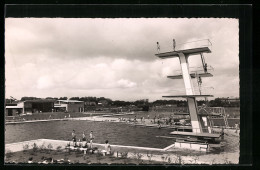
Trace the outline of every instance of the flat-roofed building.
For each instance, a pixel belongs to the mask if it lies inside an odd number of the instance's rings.
[[[57,100],[54,105],[55,110],[58,111],[76,112],[83,112],[84,110],[84,101],[72,100]]]
[[[16,116],[22,113],[24,113],[24,102],[16,102],[12,103],[6,104],[5,111],[5,115],[8,116]]]
[[[35,113],[44,112],[52,112],[54,109],[54,100],[44,99],[38,99],[34,100],[18,101],[17,101],[13,103],[7,104],[6,105],[6,116],[15,116],[21,114]]]

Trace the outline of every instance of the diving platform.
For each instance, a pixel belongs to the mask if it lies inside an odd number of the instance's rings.
[[[184,136],[194,137],[198,137],[211,138],[219,138],[220,136],[220,134],[206,133],[202,133],[186,132],[178,131],[174,131],[169,134],[173,135]]]
[[[175,112],[174,115],[189,115],[191,113],[185,112]]]
[[[199,48],[188,49],[182,50],[174,51],[162,53],[155,54],[155,56],[156,56],[162,59],[171,58],[179,57],[179,53],[181,53],[185,55],[186,56],[197,55],[203,53],[211,53],[211,49],[210,51],[209,47],[201,47]]]
[[[222,116],[222,114],[220,113],[198,113],[198,115],[203,116]]]
[[[207,73],[198,73],[197,76],[200,77],[212,77],[214,76],[210,73],[206,72]],[[180,73],[179,75],[167,76],[167,78],[174,79],[182,79],[183,77]],[[196,74],[194,73],[192,73],[190,74],[191,78],[196,78]]]
[[[205,97],[215,97],[212,95],[176,95],[172,96],[163,96],[161,97],[170,98],[192,98]]]

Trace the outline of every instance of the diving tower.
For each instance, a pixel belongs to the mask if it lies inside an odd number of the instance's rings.
[[[179,73],[175,75],[167,76],[167,78],[174,79],[183,79],[184,83],[185,89],[186,94],[180,95],[175,95],[163,96],[161,97],[170,98],[186,98],[188,102],[189,115],[190,115],[192,129],[192,133],[200,134],[200,137],[202,133],[203,135],[201,136],[206,136],[210,137],[211,129],[208,125],[208,123],[204,123],[202,116],[198,114],[198,108],[196,100],[196,98],[201,97],[213,97],[213,95],[207,94],[201,94],[201,90],[199,95],[195,94],[194,86],[192,82],[192,78],[197,78],[198,80],[198,85],[200,81],[200,85],[201,83],[201,77],[211,77],[213,76],[209,71],[207,64],[204,58],[203,53],[211,53],[211,51],[209,47],[208,46],[198,47],[186,49],[179,50],[175,50],[175,40],[173,40],[174,43],[173,47],[174,45],[173,51],[166,52],[160,53],[160,49],[159,42],[157,42],[157,47],[158,53],[154,55],[160,59],[179,58],[181,69],[181,73]],[[201,56],[202,66],[203,70],[196,70],[192,72],[190,69],[188,59],[192,56],[196,56],[194,55],[199,55]],[[191,136],[190,133],[185,133],[182,135],[186,135]]]

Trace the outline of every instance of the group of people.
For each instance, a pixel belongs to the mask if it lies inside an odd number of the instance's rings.
[[[78,140],[79,144],[82,144],[83,146],[87,146],[87,144],[88,142],[91,149],[93,145],[93,138],[94,140],[93,131],[90,132],[89,136],[89,140],[87,140],[86,136],[84,131],[83,130],[82,138]],[[75,130],[73,130],[72,133],[72,138],[73,146],[77,146],[77,142]]]
[[[93,149],[93,142],[94,138],[93,131],[90,132],[89,137],[89,141],[87,138],[84,131],[83,132],[81,140],[79,137],[78,143],[77,145],[77,140],[75,130],[73,130],[72,133],[72,138],[73,146],[81,146],[87,148],[88,148],[88,142],[89,144],[89,148],[92,149]],[[108,154],[112,153],[111,152],[111,147],[107,139],[105,142],[105,149],[101,152]]]

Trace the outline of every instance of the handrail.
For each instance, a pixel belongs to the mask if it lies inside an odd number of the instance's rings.
[[[208,39],[200,39],[202,40],[197,40],[181,43],[176,44],[175,46],[175,50],[182,50],[194,48],[207,47],[211,48],[212,44],[210,40]],[[158,42],[160,43],[159,48],[161,52],[166,51],[173,51],[172,44],[168,44],[170,43],[168,41],[166,45],[165,43],[167,42],[161,42],[163,43]],[[157,51],[158,49],[158,43],[157,45]]]
[[[210,127],[210,129],[212,134],[219,134],[222,132],[220,131],[214,131],[212,127],[209,126],[207,127],[199,129],[201,128],[192,128],[192,130],[196,130],[192,132],[196,134],[202,133],[204,132],[197,132],[200,130],[204,131],[203,130],[205,131],[206,129],[208,131]],[[185,130],[185,128],[176,128],[176,131],[180,132],[184,132]]]
[[[204,68],[200,66],[201,67],[189,67],[190,71],[190,73],[195,73],[198,72],[196,73],[203,72],[204,72]],[[182,75],[182,70],[173,70],[174,75]],[[211,65],[208,65],[207,68],[207,72],[208,72],[211,73],[209,72],[214,71],[214,69]]]

